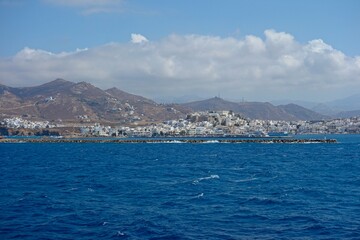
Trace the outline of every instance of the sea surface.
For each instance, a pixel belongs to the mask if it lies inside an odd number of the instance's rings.
[[[175,143],[116,144],[112,143],[83,144],[65,143],[18,143],[0,144],[0,239],[360,239],[360,135],[337,135],[325,137],[338,139],[338,144],[231,144],[210,142],[201,144]]]

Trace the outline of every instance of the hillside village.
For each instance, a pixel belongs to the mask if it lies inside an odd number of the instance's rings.
[[[267,102],[232,102],[216,97],[204,100],[182,104],[159,104],[149,99],[114,88],[103,90],[85,82],[76,83],[60,79],[55,80],[35,87],[16,88],[0,85],[0,135],[56,135],[88,137],[86,136],[143,137],[168,136],[266,136],[274,134],[322,134],[326,133],[345,134],[353,134],[360,133],[359,116],[355,110],[353,116],[346,118],[340,118],[323,115],[295,104],[280,105],[276,106]]]
[[[176,136],[230,136],[263,137],[268,136],[274,133],[295,135],[298,134],[360,134],[360,117],[341,119],[314,121],[288,121],[247,119],[230,111],[211,111],[209,112],[196,112],[188,115],[186,119],[164,121],[163,123],[146,126],[128,127],[117,127],[103,126],[99,124],[80,128],[82,136],[109,136],[132,137]]]
[[[19,117],[7,118],[0,122],[0,127],[12,129],[29,129],[33,130],[50,129],[56,129],[60,131],[59,135],[68,135],[86,137],[160,137],[170,136],[172,137],[181,136],[235,136],[258,137],[270,136],[274,133],[295,135],[298,134],[360,134],[360,117],[315,121],[290,121],[268,120],[249,119],[242,116],[231,111],[203,111],[188,114],[185,119],[179,119],[169,120],[159,123],[152,123],[148,125],[137,126],[135,123],[133,126],[124,126],[120,125],[112,126],[106,126],[99,123],[91,124],[56,124],[45,121],[33,121],[25,120]],[[70,127],[77,130],[70,132],[61,131],[61,129]]]

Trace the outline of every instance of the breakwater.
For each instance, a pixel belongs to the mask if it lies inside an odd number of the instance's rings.
[[[283,144],[290,143],[304,144],[309,143],[335,143],[338,141],[335,139],[280,139],[276,138],[272,139],[225,139],[156,139],[152,138],[146,139],[85,139],[87,138],[77,139],[65,138],[61,139],[43,138],[38,139],[28,138],[23,138],[19,139],[13,138],[3,138],[5,139],[0,139],[0,143],[117,143],[121,144],[132,143],[190,143],[194,144],[199,143],[285,143]]]

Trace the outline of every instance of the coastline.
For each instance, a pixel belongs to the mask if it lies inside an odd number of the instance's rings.
[[[71,138],[32,138],[4,138],[0,139],[0,143],[117,143],[121,144],[132,143],[188,143],[192,144],[201,143],[284,143],[282,144],[291,143],[303,144],[306,143],[337,143],[337,139],[300,139],[278,138],[273,138],[235,139],[213,139],[215,138],[208,139],[204,138],[194,139],[196,138],[188,139],[173,138],[171,139],[158,139],[154,138],[140,139],[131,139],[127,138],[117,139],[112,138],[108,139],[107,138],[103,139]]]

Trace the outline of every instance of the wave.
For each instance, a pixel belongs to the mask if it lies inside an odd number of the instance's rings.
[[[220,178],[219,175],[213,174],[215,175],[211,175],[207,177],[202,177],[197,179],[192,182],[194,183],[199,183],[200,181],[212,179],[219,179]]]
[[[177,140],[173,140],[169,141],[164,143],[184,143],[184,142]]]
[[[202,143],[221,143],[217,140],[209,140],[204,142]]]
[[[257,180],[259,178],[248,178],[246,179],[234,180],[234,182],[248,182]]]
[[[202,198],[204,195],[204,193],[201,193],[197,195],[196,198]]]

